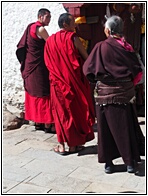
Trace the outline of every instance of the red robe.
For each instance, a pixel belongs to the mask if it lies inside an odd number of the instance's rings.
[[[50,86],[51,94],[51,102],[53,106],[53,113],[58,140],[60,142],[67,142],[68,146],[72,146],[81,145],[90,140],[94,139],[94,133],[92,129],[92,126],[94,122],[94,110],[91,95],[89,83],[88,81],[82,72],[82,59],[78,51],[75,47],[73,41],[76,34],[72,32],[61,30],[47,39],[45,46],[44,55],[45,63],[50,73],[50,80],[51,88]]]
[[[21,71],[22,77],[24,81],[25,95],[25,119],[27,120],[31,120],[38,123],[52,123],[53,121],[52,114],[51,116],[50,109],[50,104],[49,83],[49,72],[44,62],[44,48],[45,42],[43,39],[39,39],[36,34],[36,28],[42,26],[42,24],[38,21],[34,23],[29,24],[17,46],[17,49],[16,54],[18,59],[21,64]]]

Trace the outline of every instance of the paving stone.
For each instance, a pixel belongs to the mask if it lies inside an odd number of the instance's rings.
[[[12,171],[8,170],[10,171],[5,171],[3,175],[3,179],[11,180],[12,181],[21,182],[29,178],[31,176],[29,174],[21,173],[14,173],[12,169]]]
[[[18,155],[28,149],[29,149],[29,146],[25,144],[27,143],[25,142],[21,143],[18,145],[10,145],[5,142],[5,144],[3,144],[3,158],[4,160],[5,156],[10,155]]]
[[[30,157],[42,160],[45,159],[50,159],[51,158],[51,154],[52,154],[50,150],[47,150],[39,149],[30,148],[20,154],[21,157]]]
[[[3,132],[3,179],[4,191],[8,193],[46,193],[50,194],[55,193],[88,193],[126,193],[145,193],[145,156],[142,156],[142,162],[139,163],[139,168],[136,174],[130,174],[125,171],[116,173],[109,175],[104,173],[104,164],[98,163],[97,146],[97,132],[95,132],[95,139],[89,142],[87,142],[84,149],[78,153],[65,156],[61,156],[53,151],[53,147],[57,145],[57,138],[56,134],[46,134],[42,131],[34,131],[34,126],[24,125],[19,129],[7,132]],[[114,159],[114,163],[120,168],[124,166],[122,158]],[[138,120],[143,123],[146,119],[142,118]],[[143,133],[145,130],[145,124],[142,125]],[[68,150],[68,146],[66,144],[66,150]]]
[[[59,192],[70,193],[79,193],[83,191],[90,183],[89,181],[85,180],[85,181],[63,176],[56,174],[52,174],[54,173],[49,174],[41,173],[41,174],[34,178],[30,181],[29,182],[36,185],[40,186],[49,187],[51,188],[51,191],[56,190],[57,190],[58,188]]]
[[[84,160],[85,162],[86,158],[83,154],[81,155],[79,155],[79,153],[67,155],[68,156],[62,156],[58,154],[53,151],[53,147],[50,151],[48,148],[48,150],[32,148],[30,148],[20,154],[19,156],[24,157],[30,157],[42,160],[46,159],[49,160],[52,158],[52,161],[55,162],[61,161],[71,165],[73,164],[77,164],[77,162],[84,165]],[[92,159],[97,160],[97,155],[91,154],[87,157],[89,159],[87,159],[90,164],[92,164]],[[75,161],[71,161],[72,158]],[[86,155],[86,151],[84,154]],[[97,162],[96,160],[96,164],[97,166]]]
[[[129,188],[137,191],[140,192],[144,193],[146,190],[146,183],[143,179],[142,177],[139,177],[133,174],[134,175],[130,175],[127,180],[126,180],[122,186],[123,187]]]
[[[23,156],[23,158],[19,156],[9,155],[8,155],[4,157],[3,161],[3,165],[10,165],[14,167],[23,167],[21,166],[25,165],[33,160],[33,158],[24,158]]]
[[[102,179],[103,174],[104,176],[104,172],[103,170],[98,168],[99,169],[95,168],[86,168],[84,165],[83,167],[79,167],[68,176],[69,177],[75,178],[83,180],[86,180],[91,182],[100,181],[101,183]]]
[[[99,170],[99,165],[97,159],[98,161],[97,156],[97,155],[80,156],[79,156],[75,154],[72,155],[70,155],[66,157],[68,158],[63,160],[66,165],[68,164],[71,165],[75,165],[77,167],[83,167],[91,169]]]
[[[37,132],[31,132],[27,133],[22,131],[23,132],[20,132],[12,134],[11,135],[8,139],[7,137],[7,143],[10,144],[16,145],[24,141],[29,140],[41,141],[42,143],[45,139],[46,140],[51,137],[52,137],[52,134],[47,134],[43,132],[44,133],[40,132],[36,133]],[[5,134],[4,135],[5,137]]]
[[[74,167],[76,167],[83,166],[85,162],[85,167],[94,168],[94,167],[98,168],[98,164],[97,159],[98,159],[96,153],[95,155],[93,154],[88,155],[87,160],[86,158],[83,154],[79,156],[79,152],[78,154],[73,154],[66,156],[62,156],[58,154],[57,154],[52,150],[46,150],[30,148],[20,154],[19,156],[24,157],[31,157],[35,159],[42,160],[52,160],[53,163],[62,161],[64,163],[62,164],[70,165]],[[85,152],[84,153],[86,156],[86,152]],[[89,149],[85,150],[87,151]],[[73,159],[73,161],[70,160]]]
[[[47,160],[47,159],[41,161],[41,159],[39,160],[36,159],[33,161],[22,167],[25,168],[28,170],[31,170],[32,168],[33,171],[52,173],[56,175],[60,174],[61,175],[66,176],[68,175],[76,169],[76,166],[71,164],[70,166],[70,164],[66,165],[61,161],[57,162],[52,160],[52,157]]]
[[[21,153],[22,153],[30,149],[31,148],[38,150],[46,150],[50,151],[53,147],[53,144],[49,143],[42,142],[34,140],[27,140],[24,142],[22,142],[16,145],[11,145],[10,147],[10,144],[8,149],[8,144],[4,143],[6,144],[3,144],[3,150],[4,156],[7,155],[20,155],[21,157]]]
[[[45,141],[44,139],[45,142],[53,144],[53,146],[56,146],[58,143],[57,139],[57,135],[55,134],[48,134],[53,136],[49,138],[48,137]]]
[[[51,142],[49,143],[45,141],[41,142],[42,141],[38,141],[31,139],[33,140],[28,140],[25,142],[27,146],[31,146],[29,147],[37,150],[46,150],[48,151],[52,150],[53,146],[53,144]]]
[[[25,182],[26,182],[39,175],[40,173],[40,172],[26,169],[24,168],[15,167],[8,165],[6,166],[4,166],[3,169],[3,180],[7,182],[8,181],[13,181],[18,183]],[[8,186],[6,183],[5,186]]]
[[[107,178],[107,184],[110,184],[111,185],[120,187],[121,186],[128,180],[129,174],[126,172],[119,172],[111,174],[107,174],[104,172],[105,173],[102,177],[101,179],[102,183],[106,181]]]
[[[62,193],[81,193],[90,183],[89,181],[85,180],[85,181],[74,178],[68,177],[60,177],[58,178],[54,181],[55,182],[50,183],[51,191],[53,190],[57,190]]]
[[[51,190],[50,189],[43,187],[36,186],[31,184],[24,183],[20,183],[22,184],[18,184],[20,185],[13,188],[10,190],[9,189],[9,193],[19,193],[21,194],[30,193],[34,194],[39,193],[43,193],[41,194],[47,193]]]
[[[42,173],[44,172],[41,173],[33,178],[26,181],[29,183],[36,185],[36,186],[49,187],[49,186],[51,183],[52,182],[60,178],[60,176],[62,180],[63,178],[65,177],[60,174],[50,173]]]
[[[8,193],[6,192],[20,183],[20,182],[13,181],[6,179],[4,179],[3,182],[3,188],[2,192],[4,193]]]
[[[139,193],[135,191],[135,190],[127,188],[123,188],[115,184],[108,184],[106,180],[105,182],[94,182],[89,185],[83,192],[84,195],[84,193],[91,194],[99,194],[101,193],[106,194],[110,194],[125,193]]]

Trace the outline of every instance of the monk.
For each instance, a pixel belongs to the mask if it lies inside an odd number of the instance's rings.
[[[104,31],[107,37],[107,39],[96,44],[89,56],[85,62],[83,68],[84,73],[90,81],[96,83],[96,109],[98,129],[98,159],[100,163],[105,163],[105,173],[112,173],[116,171],[115,168],[116,168],[112,161],[121,156],[123,160],[129,173],[134,173],[137,162],[141,161],[140,156],[140,150],[139,139],[141,139],[136,136],[140,134],[142,139],[143,137],[142,132],[138,123],[137,117],[135,113],[134,105],[135,97],[135,86],[141,79],[142,75],[142,71],[141,66],[137,57],[131,45],[126,42],[123,36],[123,20],[118,16],[112,16],[106,20]]]
[[[82,71],[82,66],[85,60],[88,56],[81,42],[75,33],[74,34],[75,24],[74,18],[70,13],[65,13],[60,15],[58,22],[60,29],[58,32],[50,36],[47,40],[45,46],[44,55],[45,63],[50,73],[50,80],[51,102],[53,109],[53,114],[57,136],[59,144],[54,149],[55,152],[63,155],[67,154],[65,147],[65,142],[69,147],[69,153],[75,153],[83,149],[85,143],[94,139],[94,133],[92,127],[94,123],[94,110],[91,95],[89,83]]]
[[[18,59],[21,64],[21,71],[22,77],[24,81],[25,95],[25,119],[34,121],[36,130],[42,129],[46,132],[51,132],[51,126],[53,123],[53,119],[50,106],[50,91],[49,76],[49,72],[44,62],[44,48],[45,42],[49,35],[44,27],[48,25],[50,21],[51,17],[50,11],[42,7],[38,12],[38,19],[36,22],[29,24],[17,46],[16,54]]]

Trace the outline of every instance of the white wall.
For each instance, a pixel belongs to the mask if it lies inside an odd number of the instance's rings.
[[[21,77],[20,70],[20,65],[17,59],[15,54],[16,48],[16,46],[28,24],[37,20],[37,13],[40,8],[46,8],[50,10],[51,12],[51,21],[48,27],[47,26],[47,31],[51,34],[59,30],[58,23],[58,18],[60,14],[66,12],[62,4],[63,3],[55,2],[4,2],[3,0],[2,5],[2,41],[2,76],[3,94],[3,98],[4,104],[6,103],[8,104],[15,105],[18,103],[22,103],[24,100],[24,96],[23,81]]]

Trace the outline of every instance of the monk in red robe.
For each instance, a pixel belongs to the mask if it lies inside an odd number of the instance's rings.
[[[51,101],[53,108],[53,113],[57,137],[59,144],[54,150],[56,152],[62,155],[66,155],[65,146],[65,141],[69,147],[69,153],[77,152],[82,149],[85,143],[94,139],[94,133],[92,129],[92,125],[94,124],[94,111],[89,83],[82,71],[82,66],[84,61],[88,56],[81,42],[74,32],[75,24],[74,17],[68,13],[63,13],[65,14],[60,15],[58,23],[61,30],[48,38],[46,42],[45,47],[44,55],[45,63],[50,73],[50,81]]]
[[[17,46],[16,54],[18,59],[21,64],[21,71],[22,77],[24,81],[25,95],[25,119],[34,121],[36,124],[35,129],[43,129],[47,132],[50,132],[53,121],[52,114],[50,113],[51,109],[50,109],[49,78],[49,72],[44,62],[44,48],[45,42],[49,35],[44,27],[48,25],[50,21],[51,16],[49,10],[43,8],[38,11],[38,21],[34,23],[29,24]]]

